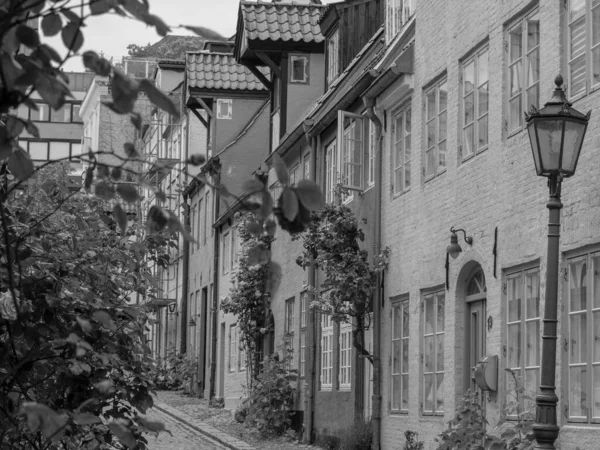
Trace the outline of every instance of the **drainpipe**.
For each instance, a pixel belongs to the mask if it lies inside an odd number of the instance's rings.
[[[210,389],[209,400],[212,400],[215,396],[216,371],[217,359],[218,327],[219,271],[219,252],[220,248],[219,243],[219,229],[214,229],[213,252],[214,256],[213,261],[213,292],[212,315],[212,328],[211,332],[212,336],[210,376]],[[212,159],[212,166],[210,172],[214,178],[214,185],[218,187],[215,190],[213,224],[219,216],[220,202],[220,194],[219,187],[221,182],[221,178],[220,174],[221,168],[220,162],[218,157]]]
[[[372,416],[372,429],[373,433],[372,450],[379,450],[381,438],[381,405],[382,401],[381,392],[381,321],[382,313],[381,309],[382,299],[382,277],[380,272],[377,272],[376,283],[373,294],[373,373]],[[377,139],[375,175],[375,206],[376,210],[374,220],[374,239],[373,244],[374,256],[379,254],[381,250],[381,216],[382,210],[381,206],[382,190],[382,155],[383,151],[382,124],[380,120],[374,112],[374,98],[364,97],[363,100],[366,107],[366,115],[372,121],[375,126]]]
[[[188,303],[187,301],[189,293],[189,257],[190,249],[189,242],[184,239],[183,244],[182,290],[181,309],[181,321],[180,354],[185,354],[187,349],[187,329]],[[184,192],[183,196],[184,210],[184,226],[186,230],[191,230],[190,215],[190,206],[188,203],[188,195]],[[188,119],[188,126],[186,129],[186,143],[184,165],[184,173],[188,173],[189,166],[187,162],[188,158],[189,136],[189,131],[190,125]]]
[[[316,346],[315,313],[309,309],[308,312],[307,329],[306,346],[308,350],[306,357],[306,363],[304,413],[304,430],[303,443],[308,444],[312,444],[314,417],[314,404],[316,372]],[[310,147],[310,179],[316,183],[316,147],[316,138],[309,135],[308,131],[314,124],[313,120],[306,119],[303,125],[305,135]],[[316,286],[316,269],[312,263],[309,267],[308,278],[308,286]]]

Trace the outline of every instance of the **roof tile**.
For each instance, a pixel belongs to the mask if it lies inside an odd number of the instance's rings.
[[[205,51],[199,52],[188,52],[186,55],[186,68],[189,88],[210,89],[249,90],[266,90],[263,84],[244,66],[236,62],[232,54],[216,53]],[[259,68],[263,74],[268,77],[269,73],[267,68]]]
[[[247,40],[252,40],[291,41],[295,42],[318,43],[324,41],[318,22],[325,5],[272,2],[258,2],[241,2],[241,8]]]

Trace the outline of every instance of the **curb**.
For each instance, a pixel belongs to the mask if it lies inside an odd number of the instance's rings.
[[[235,438],[227,434],[204,422],[198,421],[187,414],[163,403],[155,401],[153,407],[181,422],[198,432],[223,445],[232,450],[255,450],[255,447],[245,442]]]

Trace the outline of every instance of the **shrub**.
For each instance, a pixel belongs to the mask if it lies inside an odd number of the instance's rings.
[[[159,359],[153,369],[152,378],[156,388],[164,390],[176,390],[180,389],[187,383],[191,382],[197,369],[197,363],[191,360],[184,354],[178,354],[174,348],[170,348],[167,353],[167,357],[163,360]]]
[[[336,448],[338,450],[370,450],[372,442],[372,434],[371,421],[361,421],[363,420],[354,422],[354,425],[345,430],[340,436],[339,442]]]
[[[418,433],[408,430],[404,433],[406,441],[403,450],[424,450],[424,442],[418,440]]]
[[[242,408],[247,408],[246,425],[255,428],[264,437],[283,434],[290,427],[295,390],[291,383],[297,377],[294,370],[288,370],[287,357],[280,360],[269,356],[262,364],[262,369],[249,392],[248,398],[244,400]]]

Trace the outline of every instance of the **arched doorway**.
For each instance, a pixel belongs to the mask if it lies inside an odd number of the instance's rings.
[[[484,274],[481,266],[477,265],[466,279],[465,291],[465,309],[466,313],[465,330],[465,356],[464,379],[464,390],[470,389],[474,392],[479,392],[474,380],[474,372],[476,365],[486,355],[486,306],[487,288]]]

